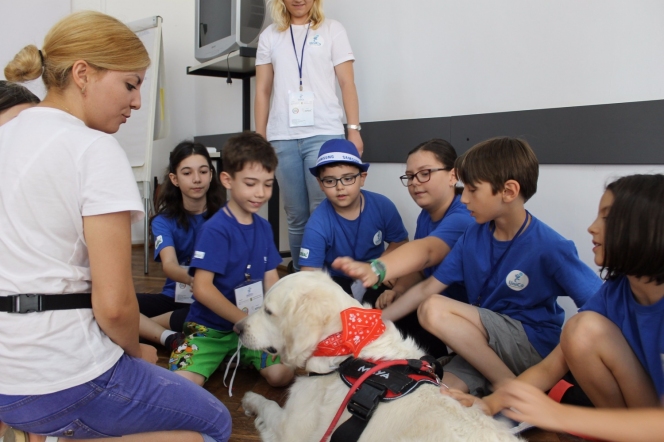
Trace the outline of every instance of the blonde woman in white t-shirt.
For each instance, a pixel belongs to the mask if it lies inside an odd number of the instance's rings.
[[[289,240],[294,270],[299,270],[298,260],[304,228],[311,213],[325,197],[316,180],[308,171],[316,162],[321,144],[330,139],[344,137],[343,115],[345,110],[349,140],[353,142],[362,155],[363,143],[360,134],[359,106],[353,71],[354,56],[344,27],[337,21],[325,18],[322,9],[322,0],[272,0],[270,6],[274,23],[260,34],[256,63],[256,82],[255,113],[256,131],[265,137],[275,148],[279,161],[276,177],[282,192],[288,222]],[[342,93],[343,109],[336,94],[337,81]]]
[[[140,88],[151,60],[139,38],[120,21],[98,12],[84,11],[63,18],[48,32],[41,50],[31,44],[20,51],[4,70],[7,80],[21,82],[42,77],[48,93],[41,104],[25,110],[1,127],[0,134],[0,318],[0,422],[0,437],[6,441],[55,441],[59,438],[141,441],[227,441],[231,428],[229,411],[210,393],[156,365],[156,349],[138,343],[139,312],[131,274],[131,223],[144,217],[140,197],[126,154],[112,136],[141,104]]]

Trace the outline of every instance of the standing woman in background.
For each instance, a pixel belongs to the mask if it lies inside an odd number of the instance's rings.
[[[131,223],[144,217],[137,186],[124,151],[112,136],[141,104],[140,90],[150,59],[140,39],[125,25],[110,16],[86,10],[63,18],[47,33],[42,50],[30,45],[21,50],[4,70],[9,81],[27,81],[41,76],[48,91],[43,103],[22,112],[0,131],[0,305],[0,420],[13,428],[0,428],[5,441],[26,441],[50,441],[67,438],[104,440],[121,436],[127,441],[224,441],[229,438],[231,425],[228,410],[208,392],[156,365],[156,349],[138,343],[139,312],[131,273]]]
[[[265,137],[275,148],[280,163],[275,175],[282,191],[288,223],[290,249],[295,271],[299,270],[298,260],[304,229],[310,214],[325,197],[316,180],[308,171],[316,162],[321,144],[330,139],[344,137],[343,116],[344,110],[348,124],[348,140],[354,143],[362,156],[363,149],[359,120],[359,107],[353,68],[354,56],[344,27],[337,21],[323,18],[322,0],[272,0],[270,4],[274,23],[260,34],[256,63],[255,123],[257,132]],[[337,80],[342,93],[343,110],[336,95]]]
[[[17,116],[21,111],[40,103],[40,99],[24,86],[3,80],[0,80],[0,126]]]

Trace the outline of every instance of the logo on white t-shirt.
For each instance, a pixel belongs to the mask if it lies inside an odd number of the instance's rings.
[[[158,249],[161,244],[163,243],[163,239],[162,235],[158,235],[155,241],[155,249]]]
[[[512,270],[508,275],[506,279],[506,285],[510,288],[515,291],[520,291],[526,288],[529,283],[529,279],[527,275],[523,272],[519,270]]]
[[[305,248],[301,248],[300,252],[299,257],[304,259],[308,259],[310,251],[310,250]]]
[[[319,35],[321,34],[316,34],[310,39],[309,44],[309,45],[316,46],[322,46],[324,43],[324,39]]]
[[[201,251],[195,251],[193,257],[196,259],[204,259],[205,255],[205,252]]]
[[[376,247],[382,243],[382,231],[378,230],[380,231],[377,231],[373,238],[373,242]]]

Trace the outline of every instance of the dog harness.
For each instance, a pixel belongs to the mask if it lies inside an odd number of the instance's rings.
[[[425,383],[439,386],[443,373],[442,367],[432,356],[425,356],[418,360],[370,361],[357,358],[364,347],[379,338],[387,328],[381,318],[382,310],[368,309],[354,307],[341,311],[342,331],[329,336],[318,344],[312,356],[330,356],[353,355],[344,361],[337,370],[342,380],[350,389],[321,441],[326,442],[340,418],[346,406],[352,416],[333,433],[331,442],[357,442],[379,403],[383,401],[391,401],[409,394]]]
[[[357,442],[380,402],[393,401],[411,393],[424,384],[439,386],[443,371],[442,367],[432,356],[423,356],[420,360],[414,359],[383,362],[349,358],[340,365],[338,371],[342,381],[355,390],[347,402],[347,409],[351,413],[351,417],[334,431],[331,438],[331,442]],[[369,376],[362,380],[362,376],[372,372]],[[340,411],[342,411],[346,401],[341,406]]]

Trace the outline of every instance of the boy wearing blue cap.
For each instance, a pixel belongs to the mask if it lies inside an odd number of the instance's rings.
[[[372,192],[362,190],[370,164],[361,162],[357,149],[353,143],[343,139],[331,139],[321,146],[316,166],[309,170],[317,179],[326,198],[312,214],[306,226],[299,257],[299,262],[302,270],[327,269],[335,281],[358,300],[373,303],[377,294],[364,296],[364,288],[361,283],[355,283],[342,273],[331,268],[331,264],[338,256],[352,256],[354,260],[365,261],[376,259],[394,249],[408,240],[408,235],[401,218],[394,204],[385,196]]]

